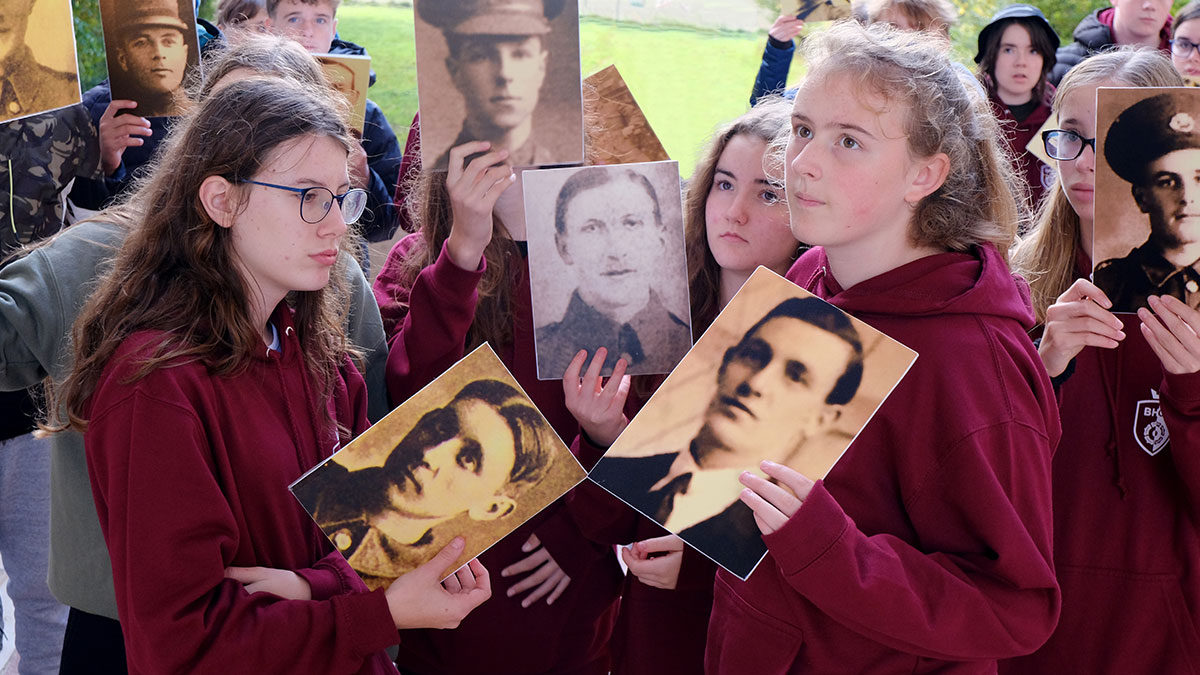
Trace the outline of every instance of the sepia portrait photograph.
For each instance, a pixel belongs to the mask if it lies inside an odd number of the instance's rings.
[[[188,103],[184,85],[194,70],[199,68],[199,48],[192,0],[100,0],[101,17],[112,99],[137,101],[137,107],[126,112],[144,117],[181,115]]]
[[[741,579],[747,578],[767,551],[750,508],[738,500],[743,487],[738,478],[744,470],[763,475],[759,464],[766,459],[789,467],[815,481],[825,476],[915,361],[915,352],[761,266],[749,279],[593,469],[589,478]]]
[[[584,119],[587,136],[587,165],[604,165],[664,161],[670,158],[615,65],[610,65],[584,79],[583,84]]]
[[[578,6],[578,0],[415,0],[415,38],[419,108],[421,113],[422,164],[434,170],[447,170],[449,149],[470,141],[489,141],[493,150],[504,149],[510,153],[506,162],[516,167],[582,164],[584,159]]]
[[[783,0],[781,14],[794,16],[806,22],[813,22],[832,21],[852,17],[851,0]]]
[[[0,108],[0,122],[6,122],[79,103],[81,98],[70,0],[0,0]]]
[[[290,489],[335,546],[372,589],[387,585],[395,578],[428,561],[456,536],[464,536],[467,545],[454,569],[476,557],[583,480],[586,473],[489,346],[484,343],[340,451],[296,481]]]
[[[538,379],[562,379],[570,362],[581,349],[587,350],[589,361],[601,346],[608,350],[602,373],[607,376],[622,358],[629,374],[668,373],[690,349],[692,340],[678,162],[659,162],[526,171],[523,180]]]
[[[361,134],[364,126],[367,96],[367,89],[369,85],[370,67],[370,56],[344,54],[340,55],[326,54],[315,55],[332,87],[341,93],[348,101],[352,110],[350,126]]]
[[[1200,90],[1188,87],[1168,88],[1102,88],[1097,89],[1096,175],[1093,259],[1093,281],[1111,299],[1113,312],[1136,312],[1153,295],[1172,295],[1194,308],[1200,307],[1200,215],[1196,205],[1200,200]],[[1063,135],[1066,155],[1081,147],[1082,141],[1072,134]]]

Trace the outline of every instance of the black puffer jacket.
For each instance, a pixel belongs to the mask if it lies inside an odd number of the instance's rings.
[[[1096,52],[1115,44],[1110,26],[1100,21],[1099,14],[1106,11],[1111,13],[1112,7],[1097,10],[1082,19],[1073,32],[1073,41],[1059,48],[1056,53],[1056,64],[1047,77],[1048,81],[1056,86],[1068,70]]]

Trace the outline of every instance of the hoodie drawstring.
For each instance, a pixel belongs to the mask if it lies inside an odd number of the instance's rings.
[[[1128,489],[1125,483],[1122,470],[1118,439],[1120,434],[1119,423],[1118,397],[1121,383],[1121,368],[1123,361],[1123,350],[1119,344],[1110,357],[1102,352],[1098,355],[1101,364],[1099,369],[1109,413],[1110,427],[1108,440],[1105,445],[1105,455],[1111,459],[1113,466],[1113,479],[1122,500],[1126,499],[1128,495]]]

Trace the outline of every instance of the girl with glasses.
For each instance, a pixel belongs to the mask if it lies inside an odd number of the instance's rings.
[[[1039,356],[1055,382],[1063,434],[1053,461],[1054,564],[1063,593],[1061,616],[1052,637],[1033,654],[1002,664],[1001,673],[1108,672],[1194,672],[1200,642],[1200,455],[1200,314],[1175,299],[1154,297],[1135,315],[1110,313],[1111,300],[1090,281],[1095,182],[1096,88],[1179,86],[1181,80],[1165,56],[1156,51],[1125,48],[1091,57],[1068,72],[1059,86],[1053,106],[1063,129],[1047,138],[1047,151],[1058,160],[1059,185],[1048,194],[1033,230],[1014,250],[1014,268],[1028,279],[1041,332]]]
[[[1176,69],[1184,78],[1186,83],[1192,86],[1200,86],[1200,0],[1194,0],[1184,6],[1177,14],[1173,27],[1171,45],[1171,60]]]
[[[395,673],[384,649],[397,641],[396,628],[452,626],[490,594],[487,572],[475,560],[441,585],[442,574],[462,550],[461,540],[449,545],[432,562],[371,593],[289,493],[287,486],[367,426],[365,389],[343,329],[348,218],[358,209],[349,190],[348,156],[355,143],[344,121],[344,106],[331,90],[253,76],[219,87],[182,120],[161,148],[159,164],[129,203],[105,212],[107,218],[127,225],[128,235],[73,327],[74,365],[54,397],[65,405],[65,427],[84,432],[89,477],[108,550],[130,672]],[[246,181],[298,189],[275,189]]]

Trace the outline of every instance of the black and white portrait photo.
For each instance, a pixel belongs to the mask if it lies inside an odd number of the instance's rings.
[[[81,96],[78,78],[70,0],[0,0],[0,123],[64,107],[80,102]]]
[[[592,471],[591,479],[740,578],[746,579],[767,551],[750,508],[738,499],[743,487],[738,478],[746,470],[762,475],[759,464],[766,459],[793,468],[813,480],[823,478],[915,360],[914,352],[761,266],[738,292],[693,349],[647,403]]]
[[[578,11],[578,0],[418,0],[415,4],[416,53],[423,164],[435,170],[447,169],[449,149],[470,141],[490,141],[493,150],[504,149],[510,153],[506,162],[517,167],[580,164],[583,160],[583,134]]]
[[[134,100],[139,105],[130,112],[143,117],[181,115],[187,102],[185,85],[192,70],[199,67],[199,48],[192,0],[101,0],[101,15],[112,96],[113,100]]]
[[[341,553],[372,588],[383,585],[429,560],[456,535],[465,536],[466,546],[460,565],[484,551],[582,480],[586,473],[488,346],[477,349],[358,438],[291,486],[293,493]]]
[[[1093,254],[1094,282],[1112,300],[1114,312],[1135,312],[1147,304],[1150,295],[1172,295],[1194,308],[1200,307],[1200,88],[1110,88],[1100,87],[1097,96],[1097,155]],[[1063,149],[1063,155],[1082,148],[1084,140],[1065,132],[1059,142],[1073,145]]]
[[[668,373],[692,346],[678,163],[663,162],[527,171],[523,175],[536,353],[539,379],[561,379],[571,361],[582,348],[592,357],[601,346],[608,351],[602,374],[609,375],[619,359],[625,359],[628,374]]]

